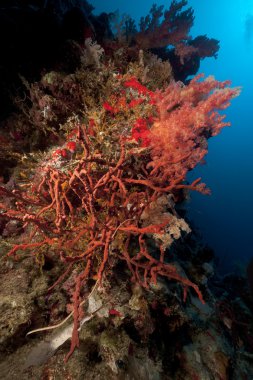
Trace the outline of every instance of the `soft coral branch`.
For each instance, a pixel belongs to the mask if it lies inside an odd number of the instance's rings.
[[[163,173],[163,178],[167,178],[171,181],[186,177],[187,172],[195,167],[203,159],[207,152],[207,139],[212,136],[218,134],[223,127],[229,125],[229,123],[224,122],[224,115],[220,115],[218,111],[227,108],[231,99],[239,94],[239,88],[234,89],[227,87],[229,82],[219,82],[211,77],[201,81],[201,74],[190,82],[188,86],[185,86],[181,83],[171,83],[165,91],[158,91],[155,95],[154,99],[156,103],[158,112],[158,116],[151,129],[151,154],[152,160],[148,165],[158,177]]]
[[[173,45],[181,41],[189,40],[189,32],[194,20],[192,7],[183,11],[184,6],[187,5],[187,1],[180,1],[178,2],[173,0],[170,6],[169,10],[163,11],[163,6],[158,7],[153,5],[150,11],[150,15],[141,19],[140,24],[141,30],[135,37],[136,41],[142,48],[146,49],[164,47],[169,45]]]
[[[215,39],[211,39],[204,35],[199,36],[194,39],[190,36],[190,30],[193,25],[194,19],[193,9],[191,7],[184,9],[187,5],[187,1],[185,0],[179,1],[173,0],[168,10],[164,10],[164,6],[153,5],[148,16],[140,18],[140,30],[134,37],[138,47],[142,49],[155,49],[156,53],[158,51],[165,53],[165,49],[167,48],[177,56],[179,57],[179,61],[182,67],[186,61],[188,62],[192,57],[202,59],[206,57],[213,57],[217,58],[217,53],[219,49],[219,41]],[[166,56],[166,54],[162,54],[161,57]]]

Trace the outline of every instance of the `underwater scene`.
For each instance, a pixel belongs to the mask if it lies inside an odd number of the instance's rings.
[[[2,0],[0,6],[0,264],[0,380],[253,380],[253,276],[252,213],[253,169],[252,129],[253,1],[141,0],[137,1],[107,0]]]

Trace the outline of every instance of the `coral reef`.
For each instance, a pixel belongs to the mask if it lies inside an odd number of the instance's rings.
[[[24,238],[8,252],[8,256],[17,257],[18,252],[30,250],[34,256],[54,255],[67,265],[65,272],[50,289],[59,284],[78,262],[80,269],[75,278],[75,285],[72,294],[74,325],[70,355],[79,343],[77,331],[79,326],[81,315],[80,307],[82,288],[89,278],[95,277],[100,283],[112,256],[116,266],[118,258],[125,261],[132,276],[132,280],[147,288],[151,282],[156,283],[158,274],[183,283],[185,300],[189,286],[193,288],[202,302],[203,298],[197,286],[177,272],[176,267],[164,261],[165,251],[170,247],[159,242],[159,234],[166,234],[166,229],[171,230],[177,221],[168,214],[163,213],[156,224],[151,220],[149,225],[142,226],[143,213],[148,214],[151,203],[158,202],[163,194],[174,194],[181,189],[188,189],[207,192],[204,184],[198,179],[191,184],[185,183],[187,172],[203,159],[206,152],[206,139],[218,133],[225,124],[216,110],[226,108],[230,99],[238,93],[238,89],[229,89],[226,82],[220,83],[209,77],[201,83],[196,77],[187,87],[172,82],[165,91],[153,92],[127,73],[123,76],[110,77],[107,71],[107,81],[112,81],[113,94],[96,109],[97,121],[85,114],[86,123],[76,122],[71,130],[73,120],[66,123],[67,130],[66,143],[56,150],[52,149],[34,169],[36,173],[23,183],[23,189],[17,185],[12,191],[5,186],[0,187],[1,194],[9,201],[0,204],[2,219],[20,221]],[[152,256],[145,241],[145,235],[157,235],[156,241],[160,251],[160,259]],[[131,250],[131,241],[135,237],[139,244],[136,251]],[[120,96],[115,104],[116,92]]]
[[[237,352],[228,347],[231,340],[236,339],[231,328],[239,323],[233,316],[235,306],[227,305],[227,295],[220,304],[215,289],[211,291],[207,280],[213,274],[212,255],[195,241],[190,226],[179,207],[192,189],[208,195],[210,191],[199,177],[190,184],[186,176],[197,164],[202,163],[207,152],[207,141],[228,124],[221,113],[239,93],[239,88],[231,88],[228,81],[220,82],[211,77],[199,75],[184,83],[176,79],[173,61],[161,60],[167,44],[173,45],[173,54],[178,57],[181,69],[186,79],[189,73],[185,65],[196,55],[199,59],[217,54],[217,41],[201,36],[191,39],[189,33],[193,20],[193,9],[182,11],[187,1],[173,2],[167,12],[162,7],[152,6],[151,15],[142,19],[139,32],[132,20],[126,16],[120,21],[113,15],[93,16],[91,6],[85,1],[81,7],[77,2],[57,2],[52,9],[60,9],[59,18],[65,28],[82,15],[83,36],[73,36],[67,45],[72,53],[69,63],[44,72],[39,79],[31,82],[21,76],[23,96],[15,97],[16,112],[3,121],[0,144],[4,146],[0,158],[6,168],[1,173],[0,192],[1,280],[7,288],[1,291],[1,307],[9,322],[1,318],[3,364],[0,368],[6,379],[16,379],[20,367],[27,378],[54,378],[163,379],[198,378],[197,364],[205,379],[212,373],[218,378],[224,378],[229,369],[229,356],[235,357]],[[219,335],[219,317],[231,330],[231,337],[221,339]],[[4,350],[19,362],[8,376],[5,369],[9,362]],[[240,313],[245,316],[244,327],[250,329],[249,316],[242,307]],[[204,357],[201,350],[212,341],[216,341]],[[39,343],[36,334],[53,330]],[[241,339],[246,340],[244,331],[239,333]],[[155,56],[154,49],[162,53]]]

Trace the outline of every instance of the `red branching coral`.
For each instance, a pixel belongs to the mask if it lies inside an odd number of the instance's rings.
[[[209,57],[213,57],[217,58],[217,54],[219,47],[219,41],[215,39],[211,38],[209,38],[205,35],[200,35],[195,38],[189,42],[190,46],[191,46],[197,49],[199,57],[202,58]]]
[[[186,86],[179,82],[170,84],[167,89],[156,93],[154,99],[157,105],[158,112],[158,116],[151,129],[151,135],[150,137],[152,150],[151,155],[152,159],[146,167],[153,169],[150,174],[158,177],[163,182],[174,180],[177,183],[185,179],[186,173],[197,165],[207,153],[207,138],[218,134],[223,127],[230,124],[223,121],[225,115],[220,115],[217,111],[228,107],[230,99],[238,94],[238,89],[232,89],[227,86],[229,82],[219,82],[213,78],[209,77],[203,81],[198,80],[204,75],[198,75]]]
[[[154,4],[151,9],[149,15],[141,19],[140,24],[140,32],[135,37],[138,43],[145,49],[162,47],[170,45],[175,45],[181,41],[189,39],[189,32],[194,20],[192,7],[182,12],[182,8],[188,3],[184,0],[178,2],[173,0],[170,6],[169,10],[163,11],[163,6],[158,7]],[[163,17],[165,18],[161,21],[159,20]]]
[[[194,78],[188,86],[178,83],[173,83],[163,91],[151,92],[134,78],[118,78],[116,85],[125,99],[119,113],[134,112],[136,107],[147,107],[145,118],[139,116],[137,110],[134,123],[129,125],[119,123],[102,138],[98,130],[98,124],[92,119],[86,124],[77,124],[68,141],[61,148],[58,154],[52,153],[39,167],[27,190],[10,190],[0,185],[0,192],[13,206],[11,210],[4,202],[0,203],[0,217],[21,221],[26,232],[26,241],[13,246],[7,255],[16,257],[20,251],[27,250],[36,255],[45,251],[53,253],[67,266],[65,272],[50,289],[59,285],[75,264],[79,273],[76,277],[72,296],[74,324],[71,346],[67,360],[78,344],[78,330],[82,312],[80,305],[83,287],[89,278],[96,278],[101,281],[109,267],[109,256],[125,261],[133,280],[146,288],[160,276],[180,282],[184,290],[184,300],[189,288],[193,288],[200,300],[204,301],[198,286],[185,277],[179,274],[175,266],[166,262],[164,248],[160,244],[160,257],[155,258],[150,252],[145,239],[146,234],[161,234],[170,223],[170,218],[163,219],[160,223],[143,226],[141,217],[144,211],[148,213],[150,204],[166,193],[172,193],[183,188],[206,192],[204,185],[198,179],[191,184],[185,182],[186,173],[202,160],[207,151],[206,139],[218,133],[226,124],[216,110],[227,108],[230,99],[238,94],[238,90],[227,88],[227,82],[219,82],[211,78],[199,82],[200,77]],[[109,102],[102,102],[101,106],[102,112],[109,111],[108,122],[115,117]],[[139,249],[131,250],[131,240],[133,236],[138,242]]]
[[[187,9],[183,10],[187,4],[186,0],[179,1],[173,0],[168,10],[164,10],[164,6],[153,5],[148,16],[141,18],[140,25],[140,30],[134,37],[135,40],[142,49],[157,49],[171,46],[175,46],[175,54],[180,57],[181,64],[183,64],[185,59],[189,59],[193,55],[197,55],[201,58],[214,56],[216,59],[219,48],[219,41],[215,39],[210,39],[206,36],[199,36],[192,40],[190,34],[190,30],[193,25],[194,17],[193,10],[191,7]]]

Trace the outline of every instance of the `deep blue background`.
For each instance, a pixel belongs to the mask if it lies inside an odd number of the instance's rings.
[[[200,175],[205,183],[212,189],[212,195],[208,197],[195,193],[191,193],[191,200],[188,204],[189,213],[197,227],[201,230],[204,238],[215,250],[220,259],[220,268],[226,271],[233,269],[238,270],[244,269],[249,259],[253,257],[253,202],[252,198],[253,192],[253,81],[253,0],[215,0],[211,2],[206,0],[190,0],[187,5],[194,7],[195,21],[192,31],[192,37],[202,34],[206,34],[211,38],[220,39],[220,48],[218,59],[208,58],[202,62],[200,71],[208,75],[213,75],[219,80],[231,79],[234,86],[242,86],[242,92],[239,98],[233,100],[231,106],[226,112],[228,121],[232,122],[232,127],[224,129],[221,134],[209,141],[209,152],[206,158],[207,164],[195,169],[190,176],[194,178]],[[154,0],[117,0],[109,0],[105,2],[101,0],[94,0],[89,2],[96,8],[94,13],[107,12],[118,10],[122,13],[126,13],[137,20],[142,16],[147,14]],[[171,1],[155,1],[158,5],[163,4],[168,7]]]

